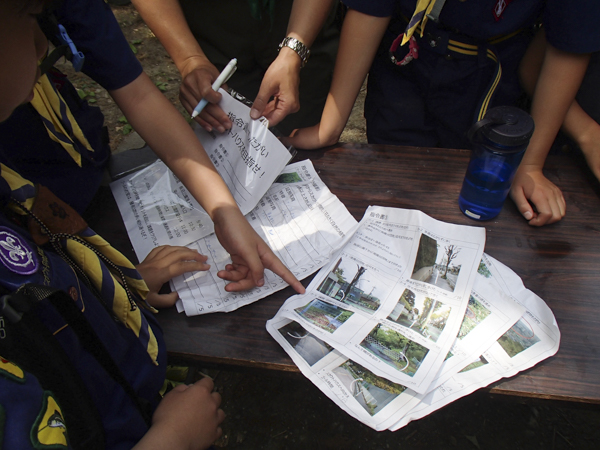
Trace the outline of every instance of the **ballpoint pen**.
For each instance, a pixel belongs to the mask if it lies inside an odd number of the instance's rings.
[[[212,85],[212,89],[216,91],[230,78],[237,69],[237,59],[233,58],[226,66],[223,70],[219,75]],[[199,115],[209,101],[203,98],[194,109],[191,117],[194,118]]]

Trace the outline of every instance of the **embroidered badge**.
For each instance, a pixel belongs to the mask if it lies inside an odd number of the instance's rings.
[[[0,226],[0,260],[10,271],[23,275],[29,275],[34,273],[38,270],[39,264],[36,256],[32,250],[31,246],[22,238],[7,227]]]
[[[494,8],[494,15],[495,21],[499,21],[501,18],[503,13],[506,8],[512,1],[513,0],[497,0],[496,4]]]
[[[50,448],[54,449],[67,448],[68,444],[66,427],[62,412],[60,407],[50,392],[45,391],[43,405],[37,419],[32,428],[30,435],[32,442],[34,448]]]

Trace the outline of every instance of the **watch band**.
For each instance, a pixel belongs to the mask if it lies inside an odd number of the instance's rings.
[[[310,51],[302,42],[295,38],[291,37],[285,37],[279,45],[279,50],[284,47],[287,47],[293,50],[297,53],[301,60],[301,67],[304,67],[310,55]]]

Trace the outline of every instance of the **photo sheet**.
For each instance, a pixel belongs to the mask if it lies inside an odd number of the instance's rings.
[[[356,419],[377,430],[389,429],[395,431],[413,420],[417,420],[470,393],[502,378],[512,376],[555,354],[558,349],[560,333],[553,315],[543,300],[525,288],[516,273],[484,253],[478,268],[473,290],[455,342],[438,377],[433,381],[429,392],[420,394],[405,386],[374,374],[372,370],[353,360],[318,337],[298,322],[279,314],[267,323],[267,330],[286,351],[305,376],[342,409]],[[511,288],[518,296],[514,297],[509,292],[497,289],[500,285]],[[483,346],[486,350],[472,355]],[[464,354],[457,360],[460,351]]]
[[[306,330],[375,374],[419,392],[425,393],[439,370],[458,333],[466,309],[485,242],[485,228],[442,223],[418,211],[373,206],[368,208],[357,230],[340,252],[321,270],[308,287],[305,294],[290,297],[277,314],[298,323]]]

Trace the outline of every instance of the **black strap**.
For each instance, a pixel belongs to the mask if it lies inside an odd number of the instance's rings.
[[[74,449],[99,450],[105,448],[105,433],[101,418],[85,385],[63,348],[32,311],[36,302],[28,295],[15,293],[5,295],[0,298],[0,322],[3,331],[0,335],[0,355],[14,363],[26,371],[35,375],[43,388],[52,392],[61,407],[65,422],[68,428],[68,441]]]
[[[59,312],[78,337],[84,348],[88,352],[97,360],[111,377],[115,381],[119,384],[130,398],[142,416],[147,425],[151,426],[152,408],[149,402],[138,396],[128,381],[123,374],[120,368],[115,362],[104,345],[71,297],[61,290],[57,290],[47,298],[51,303]]]

